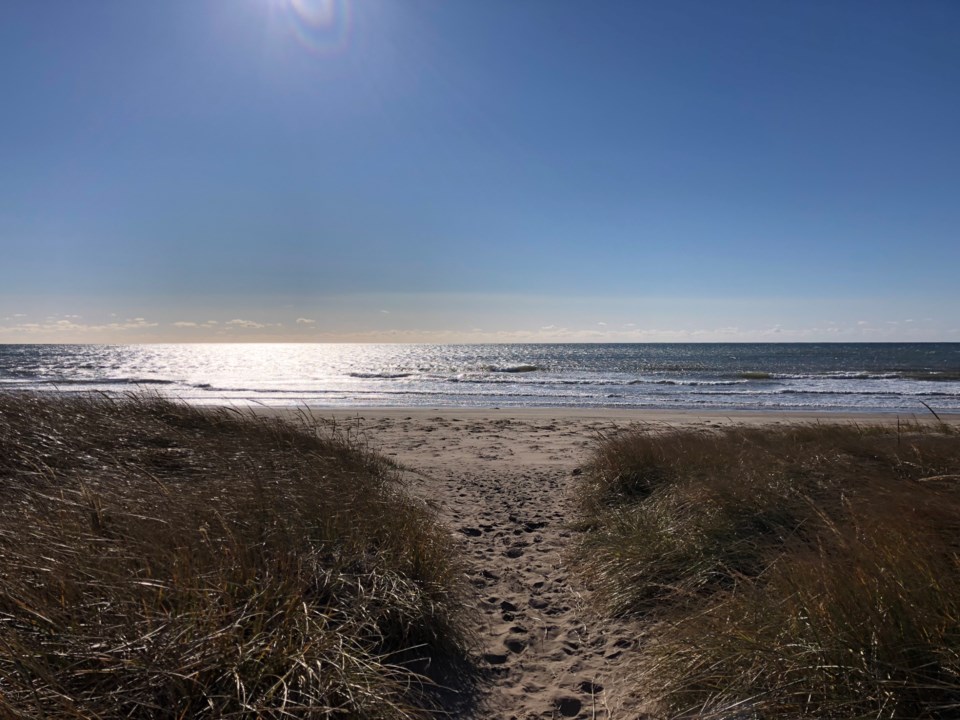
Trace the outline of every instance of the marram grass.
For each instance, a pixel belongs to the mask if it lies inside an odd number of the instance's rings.
[[[15,718],[155,718],[234,717],[411,718],[428,716],[432,694],[424,674],[466,657],[459,570],[447,551],[444,534],[425,509],[402,494],[393,469],[381,458],[345,437],[225,410],[200,410],[154,398],[60,397],[12,393],[0,396],[0,716]]]
[[[755,429],[733,428],[717,432],[682,431],[659,434],[639,431],[602,440],[580,488],[582,539],[575,559],[606,612],[642,617],[657,626],[635,669],[637,687],[657,699],[667,716],[715,718],[956,718],[960,711],[960,435],[946,425],[908,427],[806,426]]]

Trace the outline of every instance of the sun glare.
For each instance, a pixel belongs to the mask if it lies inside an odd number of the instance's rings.
[[[289,0],[290,5],[304,20],[315,27],[329,27],[336,17],[336,4],[335,0]]]
[[[282,0],[282,5],[294,33],[302,45],[310,51],[325,54],[342,51],[348,46],[351,26],[351,0]]]

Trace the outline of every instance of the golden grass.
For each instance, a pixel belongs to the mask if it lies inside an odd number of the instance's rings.
[[[449,555],[445,535],[426,510],[403,495],[392,467],[358,443],[318,426],[301,428],[225,410],[205,411],[153,398],[60,397],[0,394],[0,715],[17,718],[65,717],[90,718],[294,717],[409,718],[427,716],[433,694],[424,674],[458,665],[466,656],[460,569]]]
[[[960,716],[960,436],[946,425],[904,427],[811,426],[656,434],[639,431],[601,441],[580,490],[582,541],[576,552],[577,563],[607,612],[639,615],[658,623],[658,633],[642,654],[636,682],[673,716],[723,718],[944,718]]]

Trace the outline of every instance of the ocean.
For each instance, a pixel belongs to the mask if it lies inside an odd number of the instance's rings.
[[[746,410],[871,411],[928,414],[924,402],[935,411],[960,412],[960,343],[821,344],[499,344],[477,345],[324,344],[35,345],[0,345],[0,391],[85,392],[121,393],[145,389],[193,403],[244,406],[304,406],[320,408],[402,407],[602,407],[688,409],[709,411]]]

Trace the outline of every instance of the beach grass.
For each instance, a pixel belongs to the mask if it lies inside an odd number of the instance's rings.
[[[657,628],[638,657],[635,685],[661,705],[665,716],[709,718],[943,718],[960,716],[960,434],[946,425],[910,423],[896,426],[816,425],[654,432],[641,429],[600,440],[579,489],[581,541],[572,555],[605,612],[632,616]]]
[[[448,538],[429,512],[403,493],[395,468],[352,436],[304,418],[302,427],[224,409],[203,410],[157,398],[0,394],[0,716],[15,718],[68,717],[101,718],[286,717],[427,718],[436,696],[434,680],[463,665],[470,639],[464,620],[462,570],[448,551]]]

